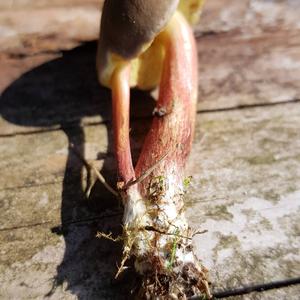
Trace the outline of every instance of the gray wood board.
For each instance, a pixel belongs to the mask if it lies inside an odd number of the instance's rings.
[[[299,126],[300,104],[283,104],[271,107],[198,114],[195,141],[187,169],[187,175],[194,175],[187,197],[187,215],[193,228],[207,229],[208,233],[194,238],[198,255],[211,270],[211,278],[215,288],[235,287],[247,283],[258,283],[299,276],[299,221],[300,191]],[[5,293],[2,297],[7,298],[17,291],[20,298],[43,297],[51,288],[57,265],[63,259],[64,263],[59,270],[60,276],[65,276],[66,283],[54,290],[53,298],[73,298],[72,292],[79,297],[120,297],[124,288],[123,282],[117,284],[116,291],[106,277],[112,278],[120,248],[106,242],[102,245],[95,237],[96,230],[116,231],[121,217],[116,205],[109,203],[112,199],[108,196],[104,208],[101,203],[105,197],[96,195],[96,203],[82,202],[82,188],[78,186],[81,177],[72,179],[67,187],[62,174],[67,158],[67,139],[61,130],[41,134],[19,135],[10,138],[23,145],[29,157],[22,162],[21,156],[15,154],[13,147],[9,147],[4,153],[13,152],[12,157],[4,159],[10,162],[17,155],[21,158],[16,162],[14,172],[25,178],[28,165],[30,178],[56,177],[56,183],[47,185],[38,182],[35,186],[11,189],[1,191],[1,202],[4,206],[1,212],[2,228],[1,234],[2,268],[1,275]],[[98,146],[104,149],[107,136],[104,125],[84,127],[86,156],[92,160],[97,156]],[[68,223],[63,239],[54,233],[61,221]],[[107,263],[100,254],[108,251],[114,250]],[[99,221],[101,214],[115,214],[119,216]],[[30,169],[32,163],[45,166]],[[52,155],[62,155],[56,162]],[[30,163],[29,152],[35,159]],[[80,220],[84,222],[69,224]],[[37,174],[31,174],[36,168]],[[46,150],[48,143],[51,150]],[[90,223],[89,218],[96,218]]]
[[[110,115],[110,92],[98,86],[95,73],[95,42],[80,44],[97,38],[100,15],[98,1],[67,0],[59,1],[5,1],[0,3],[0,151],[1,155],[0,166],[0,269],[0,299],[43,299],[46,295],[51,299],[123,299],[131,287],[130,272],[118,282],[113,279],[120,256],[121,245],[94,238],[98,230],[119,234],[122,213],[118,202],[97,182],[87,200],[86,187],[95,181],[95,176],[87,172],[78,158],[68,147],[72,142],[85,158],[93,161],[110,182],[115,183],[115,168],[112,150]],[[200,23],[195,29],[199,56],[199,99],[195,140],[185,174],[193,176],[186,198],[186,213],[192,227],[209,230],[206,234],[197,236],[194,241],[197,254],[211,271],[211,279],[215,290],[300,276],[299,235],[300,179],[300,72],[300,31],[299,14],[300,4],[299,0],[269,1],[209,0]],[[149,124],[154,103],[150,94],[133,91],[131,134],[133,153],[136,158]],[[231,298],[236,299],[298,299],[299,286]]]
[[[100,87],[96,79],[95,66],[95,44],[91,43],[74,50],[65,52],[57,58],[53,59],[53,55],[39,56],[20,60],[3,58],[2,78],[7,86],[2,92],[0,104],[0,132],[2,136],[28,132],[40,131],[70,126],[74,124],[92,124],[110,121],[110,95],[109,91]],[[198,111],[217,110],[239,107],[294,101],[299,101],[300,82],[299,78],[300,50],[300,36],[299,31],[286,32],[280,31],[276,33],[265,33],[257,37],[244,38],[240,35],[234,34],[225,34],[221,36],[205,36],[198,39],[199,59],[199,100]],[[150,94],[133,92],[132,115],[136,118],[150,116],[152,110],[143,108],[146,105],[151,108]],[[6,82],[11,75],[11,84]],[[20,77],[16,80],[18,72]]]

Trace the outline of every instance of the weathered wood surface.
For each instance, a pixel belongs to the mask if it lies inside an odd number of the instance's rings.
[[[0,299],[42,299],[47,295],[52,299],[122,299],[131,286],[123,280],[114,283],[113,277],[120,252],[120,246],[94,238],[97,230],[118,232],[120,228],[121,212],[117,202],[98,183],[92,191],[90,199],[86,199],[85,191],[89,177],[80,160],[68,147],[71,142],[88,159],[97,161],[97,165],[110,181],[114,181],[114,161],[111,148],[110,111],[109,91],[98,87],[94,69],[95,42],[73,50],[68,50],[81,42],[96,38],[99,22],[98,1],[65,1],[66,7],[61,2],[33,1],[12,1],[18,11],[14,12],[10,1],[0,2],[0,39],[1,51],[0,86],[2,93],[0,103],[0,206]],[[299,235],[300,185],[300,106],[298,102],[300,90],[300,26],[298,16],[300,3],[296,1],[216,1],[210,0],[201,23],[197,28],[200,78],[196,136],[187,171],[193,178],[187,197],[187,213],[192,227],[205,229],[209,232],[195,238],[197,253],[211,270],[211,278],[215,290],[300,276]],[[133,149],[137,153],[146,129],[153,104],[149,96],[135,91],[132,129]],[[299,286],[235,298],[233,299],[298,299]],[[26,4],[27,18],[23,17]],[[148,109],[141,109],[146,102]],[[22,35],[22,43],[16,38]],[[56,25],[47,26],[57,20]]]
[[[80,122],[84,124],[107,121],[109,117],[110,105],[108,93],[100,93],[94,69],[94,61],[96,45],[92,43],[76,50],[65,52],[60,55],[48,54],[38,57],[17,59],[10,58],[4,62],[0,71],[3,85],[7,85],[7,81],[16,78],[16,72],[22,72],[46,61],[41,67],[37,67],[21,76],[3,92],[0,110],[3,117],[0,121],[0,127],[1,135],[10,135],[16,133],[37,131],[46,128],[56,128],[68,122]],[[299,66],[300,52],[300,30],[295,32],[288,32],[280,31],[273,34],[265,33],[257,37],[244,38],[236,34],[228,34],[208,36],[204,36],[198,39],[199,51],[199,71],[200,77],[198,110],[203,111],[265,103],[294,101],[300,98],[300,70]],[[32,102],[41,104],[32,111]],[[81,97],[71,98],[79,90]],[[144,110],[136,110],[140,116]],[[61,91],[63,86],[65,92],[63,97]],[[22,115],[18,108],[23,106]],[[69,105],[70,112],[64,109]],[[35,125],[30,123],[34,117]],[[51,110],[46,110],[47,106],[51,106]],[[83,108],[82,101],[86,101]]]

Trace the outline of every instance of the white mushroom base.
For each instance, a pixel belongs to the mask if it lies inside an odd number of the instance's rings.
[[[135,189],[131,189],[127,194],[124,217],[124,253],[123,262],[120,270],[121,272],[125,262],[129,257],[135,257],[135,269],[142,278],[142,283],[138,295],[138,299],[184,299],[196,295],[204,295],[210,298],[207,276],[207,271],[201,264],[193,253],[192,238],[195,233],[189,227],[184,214],[183,203],[183,193],[176,194],[178,195],[169,199],[155,178],[154,189],[147,200],[142,199],[139,193]]]

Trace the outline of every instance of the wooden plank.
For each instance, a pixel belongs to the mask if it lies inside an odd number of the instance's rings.
[[[206,2],[200,23],[196,28],[197,31],[207,33],[219,33],[233,31],[237,31],[244,35],[257,34],[267,30],[275,31],[279,28],[293,29],[298,28],[300,24],[299,22],[298,13],[300,5],[299,1],[295,0],[281,0],[283,1],[271,0],[267,1],[261,0],[244,1],[234,0],[225,0],[221,1],[211,0]]]
[[[190,161],[194,162],[188,166],[187,173],[195,175],[195,186],[189,198],[192,204],[197,196],[199,202],[226,198],[230,192],[230,201],[239,201],[245,192],[250,197],[259,197],[276,201],[280,196],[297,190],[299,186],[299,150],[300,104],[288,104],[265,109],[258,108],[238,111],[202,114],[198,114],[198,121],[197,132]],[[21,211],[25,201],[30,213],[43,197],[43,188],[47,193],[48,197],[55,195],[55,199],[48,202],[51,207],[59,207],[60,196],[63,192],[61,185],[68,191],[75,190],[78,195],[78,201],[84,197],[79,191],[85,188],[86,174],[81,163],[73,152],[69,153],[68,146],[69,141],[73,142],[78,149],[82,149],[86,158],[90,160],[101,159],[98,163],[98,168],[105,167],[103,172],[110,181],[114,183],[114,159],[105,125],[100,125],[68,130],[67,135],[61,131],[52,131],[37,135],[18,135],[13,137],[1,139],[0,149],[4,156],[0,163],[1,174],[1,199],[9,198],[6,209],[0,212],[0,220],[8,220],[10,215],[14,215],[13,211]],[[132,144],[135,158],[145,133],[144,120],[140,122],[135,122],[131,132],[133,139]],[[29,213],[22,220],[11,219],[10,227],[19,226],[27,222],[32,223],[37,216],[33,216]],[[200,139],[204,131],[206,135],[205,140]],[[217,173],[216,181],[213,180]],[[55,193],[50,192],[55,188]]]
[[[226,109],[233,107],[249,105],[256,105],[296,100],[300,98],[300,82],[299,78],[300,50],[299,31],[288,32],[281,31],[274,34],[266,34],[246,39],[239,35],[205,36],[199,39],[199,97],[200,101],[198,107],[199,111]],[[1,135],[8,135],[60,127],[70,123],[88,124],[110,120],[110,94],[107,90],[100,88],[96,78],[95,69],[95,44],[89,44],[78,49],[66,52],[60,57],[36,67],[13,82],[3,92],[0,103],[0,129]],[[149,94],[135,94],[132,105],[135,117],[151,115],[151,111],[142,108],[145,103],[149,104]],[[8,70],[7,74],[11,74],[15,80],[17,74],[17,66],[20,65],[20,70],[24,73],[24,66],[11,58],[2,71]],[[37,65],[37,57],[33,58],[32,64]],[[30,58],[26,58],[27,66],[30,67]]]
[[[275,33],[265,33],[248,37],[238,34],[224,34],[221,36],[208,36],[200,38],[198,43],[199,55],[199,97],[201,101],[198,106],[200,110],[209,110],[243,106],[248,105],[255,105],[288,101],[296,99],[300,99],[300,82],[299,77],[300,55],[300,35],[298,30],[290,31],[282,30]]]
[[[0,230],[12,229],[25,226],[43,223],[54,222],[59,223],[60,217],[60,210],[61,206],[59,201],[61,193],[60,185],[42,185],[37,187],[18,190],[1,191],[0,193],[1,205],[3,206],[3,210],[1,213],[1,217]],[[69,212],[71,213],[71,208]]]
[[[213,282],[220,287],[238,286],[244,284],[254,282],[264,282],[299,276],[300,259],[299,255],[300,237],[299,239],[300,186],[299,125],[296,124],[300,110],[300,104],[295,105],[242,111],[227,112],[224,119],[222,113],[201,115],[201,131],[196,134],[196,141],[199,141],[203,130],[206,134],[202,143],[196,142],[193,148],[190,163],[188,170],[194,177],[188,198],[188,213],[191,224],[195,227],[208,230],[207,234],[196,237],[195,242],[198,254],[212,271],[211,274]],[[281,109],[286,109],[287,118],[283,117]]]
[[[42,0],[38,1],[30,0],[3,0],[0,4],[0,24],[1,32],[0,41],[1,49],[12,50],[16,50],[16,46],[28,48],[29,45],[23,45],[17,42],[23,39],[30,41],[33,35],[40,36],[43,40],[50,35],[69,37],[69,43],[76,34],[77,41],[96,39],[98,35],[100,14],[100,10],[103,0],[90,0],[86,1],[82,0]],[[232,31],[236,31],[256,33],[265,30],[283,27],[287,29],[299,27],[299,20],[297,12],[300,3],[296,0],[292,1],[278,1],[274,0],[270,1],[250,1],[226,0],[224,1],[207,1],[202,17],[201,21],[196,28],[197,32],[212,33],[216,33]],[[55,40],[52,40],[52,44],[55,44]],[[63,41],[68,44],[67,39]],[[64,49],[65,45],[61,44]]]
[[[70,178],[80,171],[80,163],[76,156],[71,152],[69,157],[68,142],[72,143],[84,152],[87,159],[92,160],[101,159],[98,163],[100,168],[105,162],[107,172],[114,169],[110,129],[103,125],[93,125],[84,127],[74,126],[63,131],[50,131],[38,134],[10,136],[0,138],[0,149],[3,154],[0,163],[2,175],[0,179],[0,189],[12,189],[18,187],[34,186],[62,182],[67,161]],[[219,141],[219,156],[224,155],[220,137],[224,135],[228,137],[229,134],[242,133],[242,136],[250,136],[248,130],[252,130],[250,138],[257,128],[255,123],[246,126],[240,116],[250,114],[253,118],[257,118],[262,126],[269,122],[275,129],[269,128],[273,136],[278,136],[278,132],[291,131],[290,125],[296,126],[294,132],[299,128],[299,104],[287,104],[273,107],[269,107],[265,110],[255,109],[248,109],[243,112],[235,111],[224,113],[198,114],[199,123],[198,128],[209,135],[213,134],[213,140],[209,142],[213,146]],[[263,160],[259,151],[265,151],[263,147],[268,147],[271,154],[264,159],[276,162],[273,152],[281,145],[267,139],[260,142],[266,141],[266,145],[259,144],[261,137],[257,137],[258,141],[253,153],[249,153],[249,162],[254,161],[251,167],[255,166],[255,160]],[[145,133],[145,128],[137,121],[132,124],[132,145],[134,153],[138,151]],[[240,145],[241,141],[239,136],[236,142],[232,136],[231,138],[235,146],[231,151],[235,151],[234,155],[239,157],[238,163],[245,163],[241,158],[245,153],[237,153],[238,149],[251,147],[253,140],[248,140],[250,144]],[[297,143],[297,133],[293,133],[295,141],[291,143],[287,136],[283,138],[289,148],[287,153],[297,155],[297,146],[292,143]],[[200,148],[195,155],[201,153],[201,159],[196,159],[203,164],[211,158],[211,148],[207,152]],[[235,122],[231,122],[226,127],[227,131],[223,131],[227,118],[235,118]],[[272,118],[280,119],[283,123],[278,123],[272,122]],[[195,136],[195,148],[199,142],[199,136]],[[293,125],[285,124],[289,120],[293,120]],[[149,119],[147,123],[143,120],[142,124],[151,124]],[[292,119],[292,114],[298,116]],[[270,133],[267,131],[266,136]]]
[[[95,44],[90,44],[79,49],[61,52],[76,46],[81,42],[97,38],[100,18],[99,11],[90,2],[86,6],[75,5],[74,8],[53,5],[44,9],[32,8],[32,19],[29,11],[0,11],[1,38],[17,39],[14,43],[4,39],[0,44],[6,47],[0,55],[0,91],[2,92],[0,104],[0,134],[5,135],[55,128],[67,123],[80,122],[85,124],[110,120],[110,106],[109,93],[98,86],[95,71]],[[199,68],[199,110],[225,109],[238,106],[263,104],[273,102],[291,101],[300,98],[299,66],[300,62],[300,38],[297,10],[300,4],[296,0],[291,4],[286,1],[269,1],[263,4],[259,1],[243,2],[235,0],[229,0],[220,2],[208,1],[200,26],[203,30],[198,30]]]
[[[256,108],[226,112],[199,114],[195,141],[186,174],[194,176],[187,197],[187,214],[192,226],[196,228],[207,229],[208,233],[195,237],[195,245],[199,256],[211,271],[211,277],[214,288],[219,289],[239,286],[244,284],[265,282],[297,276],[300,264],[298,250],[300,245],[299,232],[300,189],[299,104],[287,104],[265,108]],[[110,297],[121,297],[122,283],[114,292],[107,278],[113,277],[111,268],[118,256],[117,251],[113,256],[108,255],[107,249],[114,249],[114,245],[108,244],[104,247],[94,240],[95,230],[101,228],[106,231],[115,230],[117,224],[104,221],[100,227],[95,220],[93,227],[85,222],[67,226],[64,232],[64,239],[57,239],[52,228],[60,224],[60,217],[67,222],[94,217],[115,206],[100,207],[88,206],[89,202],[80,202],[80,196],[83,192],[78,179],[65,177],[64,186],[68,188],[63,192],[62,183],[45,186],[6,190],[1,192],[1,202],[5,206],[1,211],[2,229],[0,233],[2,239],[1,246],[4,261],[0,279],[5,286],[3,297],[8,298],[15,290],[24,300],[29,294],[41,299],[51,288],[52,278],[61,259],[63,263],[58,269],[66,283],[55,290],[53,297],[70,299],[84,295]],[[55,147],[63,153],[68,141],[61,132],[44,132],[35,142],[29,138],[26,150],[39,161],[45,147],[45,141],[50,141],[53,149],[48,153],[50,161],[54,161],[51,152],[55,152]],[[91,159],[96,155],[102,125],[85,127],[86,136],[85,141],[90,147],[86,153]],[[21,177],[26,173],[26,165],[31,162],[17,163]],[[283,295],[288,298],[293,289],[287,289],[270,295]],[[96,196],[98,204],[105,200],[105,196],[101,193]],[[140,126],[136,126],[131,135],[143,131]],[[79,276],[83,271],[85,280]],[[56,252],[53,260],[48,259]],[[98,257],[96,251],[103,253]],[[11,139],[19,139],[18,135]],[[36,177],[42,177],[37,172]],[[47,171],[51,173],[51,167]]]
[[[13,189],[19,187],[28,187],[56,183],[61,183],[65,172],[66,164],[68,164],[69,171],[69,176],[72,177],[81,170],[82,165],[74,153],[68,149],[69,143],[73,143],[78,148],[83,148],[87,159],[96,160],[98,155],[105,154],[107,158],[111,157],[111,151],[107,153],[108,140],[106,126],[92,126],[85,128],[74,128],[64,131],[50,131],[42,134],[22,135],[11,137],[0,138],[0,150],[3,154],[0,166],[3,175],[0,180],[0,189]],[[103,159],[98,163],[100,168],[103,164]]]
[[[300,206],[299,202],[300,190],[281,195],[277,203],[267,198],[262,197],[241,196],[239,201],[229,200],[231,193],[227,194],[227,199],[211,202],[210,205],[201,203],[191,206],[189,216],[194,227],[200,226],[201,229],[207,229],[208,233],[194,239],[198,255],[211,271],[211,276],[215,287],[227,288],[232,287],[236,288],[245,284],[267,282],[299,276],[300,261],[299,252],[300,241],[299,236],[299,218]]]
[[[290,287],[278,289],[277,289],[269,291],[265,291],[262,293],[252,293],[247,295],[231,297],[226,298],[226,299],[231,300],[256,300],[260,299],[265,300],[286,299],[293,300],[298,300],[299,298],[300,289],[299,286],[294,286]]]
[[[51,233],[50,227],[44,226],[20,229],[0,234],[1,255],[0,274],[1,289],[0,294],[1,299],[41,299],[50,294],[50,299],[127,299],[128,290],[131,286],[128,281],[123,280],[115,282],[113,278],[116,270],[116,262],[120,256],[120,246],[104,240],[99,240],[94,237],[97,230],[111,230],[118,231],[117,220],[112,218],[107,218],[90,225],[73,225],[69,227],[69,233],[64,238]],[[298,299],[299,287],[295,286],[261,293],[255,293],[241,297],[232,297],[228,299],[240,300],[261,299],[267,300],[280,299]],[[222,278],[215,286],[216,290],[220,291],[226,281]],[[236,274],[236,284],[241,281],[247,284],[247,278],[239,279]],[[237,266],[235,260],[226,266],[230,265]],[[58,280],[56,287],[54,281]]]
[[[45,51],[53,51],[61,49],[69,49],[79,44],[80,42],[93,40],[97,38],[99,32],[100,22],[100,3],[94,2],[81,3],[81,5],[55,5],[54,3],[45,7],[35,7],[30,5],[25,7],[19,6],[15,9],[0,9],[0,27],[1,31],[0,40],[0,51],[10,54],[34,54]]]
[[[97,230],[105,230],[110,223],[109,230],[119,229],[120,218],[113,217],[87,225],[72,225],[64,238],[52,233],[48,226],[40,226],[9,231],[0,233],[1,254],[0,273],[1,290],[0,291],[0,299],[43,299],[47,297],[52,299],[126,299],[123,295],[128,295],[130,286],[123,282],[112,284],[115,273],[117,269],[116,262],[121,253],[121,245],[112,245],[109,241],[100,240],[95,237]]]
[[[114,182],[114,160],[112,155],[109,123],[110,117],[110,96],[107,90],[99,88],[94,71],[95,44],[88,44],[79,49],[59,53],[59,49],[69,49],[97,34],[99,14],[91,0],[82,8],[79,0],[72,9],[52,5],[49,9],[27,7],[26,19],[20,10],[26,1],[17,1],[19,12],[0,11],[1,45],[6,47],[1,54],[0,89],[2,93],[0,101],[0,171],[0,252],[0,299],[43,299],[51,290],[54,283],[53,278],[57,275],[58,285],[49,296],[53,299],[122,299],[131,287],[125,282],[111,283],[120,253],[120,246],[95,239],[96,230],[119,232],[121,219],[117,202],[99,185],[93,190],[91,200],[86,200],[85,192],[87,175],[77,157],[68,151],[68,143],[72,142],[82,151],[87,159],[101,158],[96,164],[110,181]],[[299,276],[300,261],[299,257],[300,139],[300,104],[292,101],[299,99],[300,84],[299,79],[299,1],[249,1],[226,0],[221,1],[209,1],[198,34],[200,69],[200,103],[195,141],[186,174],[194,176],[187,197],[187,214],[193,228],[207,229],[208,233],[194,238],[197,253],[210,270],[214,289],[237,287],[244,284],[259,283]],[[137,120],[132,123],[133,149],[136,155],[141,143],[153,104],[148,95],[135,92],[133,98],[134,115]],[[234,299],[298,299],[299,287],[291,287],[261,294],[254,294]],[[48,5],[48,1],[40,1],[39,6]],[[242,110],[231,108],[250,106]],[[280,104],[266,107],[271,102]],[[70,6],[74,0],[65,0]],[[51,19],[45,19],[47,10]],[[101,219],[104,214],[113,217]],[[63,24],[64,30],[57,34]],[[41,26],[32,26],[40,22]]]
[[[100,2],[104,2],[101,0],[41,0],[37,2],[38,1],[32,0],[2,0],[0,4],[0,9],[3,10],[18,10],[22,9],[26,10],[35,9],[54,7],[72,7],[81,6],[81,7],[87,4],[99,5]]]

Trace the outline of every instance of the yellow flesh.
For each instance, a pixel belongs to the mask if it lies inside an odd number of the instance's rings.
[[[204,4],[205,0],[180,0],[179,7],[178,5],[178,10],[183,14],[189,23],[194,24],[198,22],[202,8]]]
[[[123,65],[130,63],[131,67],[130,76],[130,87],[136,87],[142,90],[149,90],[155,88],[159,83],[161,75],[164,58],[164,38],[162,34],[159,38],[155,38],[153,42],[145,46],[141,54],[137,58],[127,61],[113,53],[108,53],[108,64],[101,76],[101,83],[107,87],[111,87],[111,79],[113,72]],[[177,13],[179,12],[183,14],[188,21],[192,24],[197,22],[205,0],[180,0]]]

